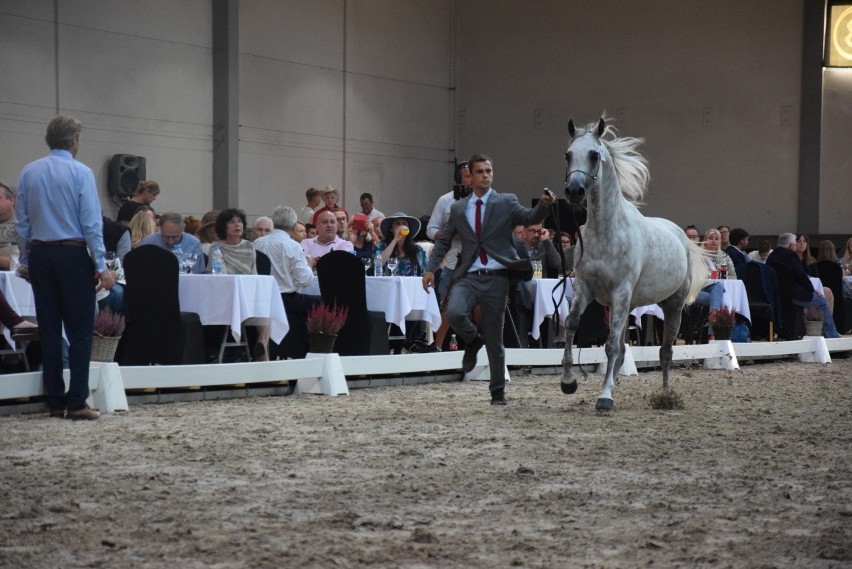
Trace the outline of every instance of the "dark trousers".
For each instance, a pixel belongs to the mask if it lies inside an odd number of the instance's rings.
[[[46,246],[33,248],[29,255],[29,275],[33,290],[41,341],[43,378],[48,407],[54,409],[78,410],[84,408],[89,394],[89,370],[95,309],[95,298],[94,265],[85,247]],[[70,384],[67,395],[63,378],[62,343],[63,324],[69,345],[68,358],[70,373]]]
[[[482,276],[469,274],[456,281],[449,297],[446,314],[450,324],[461,339],[468,343],[476,337],[477,328],[471,317],[473,306],[479,303],[481,310],[481,327],[489,362],[490,374],[490,391],[505,388],[505,354],[503,342],[503,335],[505,312],[509,287],[509,279],[505,276]]]

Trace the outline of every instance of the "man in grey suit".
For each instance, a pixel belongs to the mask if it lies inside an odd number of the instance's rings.
[[[491,379],[489,387],[492,405],[505,405],[505,356],[502,338],[505,310],[510,283],[510,274],[530,273],[530,260],[520,258],[514,246],[512,238],[514,226],[541,222],[547,215],[549,206],[555,202],[554,195],[547,191],[541,197],[536,207],[532,209],[521,206],[515,195],[498,193],[491,188],[493,169],[490,157],[477,153],[470,160],[470,171],[473,177],[473,195],[453,203],[440,237],[433,248],[422,280],[424,289],[434,286],[434,273],[450,248],[454,235],[459,234],[462,246],[461,257],[455,269],[446,314],[451,326],[466,344],[462,369],[467,373],[474,368],[479,350],[484,344],[488,355]],[[480,304],[483,334],[479,333],[471,315],[475,304]]]

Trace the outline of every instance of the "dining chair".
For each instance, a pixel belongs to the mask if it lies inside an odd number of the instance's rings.
[[[116,360],[123,365],[151,365],[198,364],[205,363],[204,347],[200,321],[197,313],[181,313],[178,292],[178,261],[173,253],[154,245],[144,245],[128,253],[123,260],[126,279],[127,319],[126,327],[120,343]]]
[[[752,338],[757,339],[765,338],[769,341],[774,341],[774,327],[779,324],[779,309],[777,305],[777,293],[778,287],[777,278],[773,269],[761,263],[750,261],[743,266],[743,281],[746,291],[751,318]]]
[[[365,273],[362,261],[356,256],[344,251],[332,251],[319,258],[317,262],[317,272],[322,300],[327,304],[335,303],[339,306],[348,306],[349,312],[345,325],[338,334],[334,351],[341,355],[387,355],[389,351],[387,328],[384,312],[367,311]]]
[[[268,255],[260,251],[256,251],[256,264],[257,274],[262,275],[271,275],[271,261]]]
[[[831,290],[834,296],[833,318],[837,329],[841,334],[847,330],[845,311],[845,306],[843,300],[843,271],[837,263],[830,261],[818,261],[812,266],[812,270],[815,277],[819,278],[823,285],[823,287]]]

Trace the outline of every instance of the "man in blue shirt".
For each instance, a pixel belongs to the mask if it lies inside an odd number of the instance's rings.
[[[146,245],[155,245],[174,253],[178,246],[182,254],[195,254],[197,259],[191,270],[195,274],[204,273],[205,267],[204,256],[200,242],[196,237],[184,231],[183,217],[178,213],[172,212],[165,212],[160,217],[160,231],[146,237],[140,241],[139,246]]]
[[[42,347],[44,385],[51,417],[67,418],[93,420],[100,414],[85,404],[89,394],[88,376],[93,332],[95,301],[95,286],[98,281],[108,290],[115,284],[114,275],[105,268],[101,210],[92,170],[75,159],[80,147],[81,123],[72,117],[60,114],[49,123],[45,139],[51,151],[49,155],[25,166],[19,178],[19,193],[16,205],[16,225],[20,254],[19,274],[30,280],[33,289]],[[70,386],[66,394],[63,376],[62,347],[63,325],[69,345]]]

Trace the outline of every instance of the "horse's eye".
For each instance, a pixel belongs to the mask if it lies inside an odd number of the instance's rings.
[[[596,163],[599,159],[600,158],[600,154],[596,151],[590,151],[589,154],[589,158],[592,163]]]
[[[570,163],[572,156],[572,151],[571,153],[570,151],[565,153],[565,160]]]

